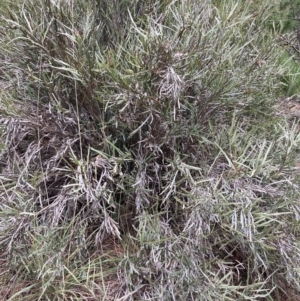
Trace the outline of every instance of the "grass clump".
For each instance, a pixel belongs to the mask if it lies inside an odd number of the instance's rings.
[[[283,94],[281,77],[290,68],[277,64],[283,52],[276,36],[265,24],[270,21],[271,8],[262,0],[259,7],[245,1],[110,1],[76,0],[70,1],[26,0],[13,5],[10,1],[1,3],[1,125],[2,137],[0,165],[1,169],[0,246],[3,271],[0,278],[3,298],[11,300],[279,300],[283,295],[299,294],[298,248],[299,220],[298,124],[296,119],[286,120],[278,111],[278,103]]]

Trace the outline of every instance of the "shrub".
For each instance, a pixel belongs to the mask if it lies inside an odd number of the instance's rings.
[[[5,270],[1,280],[5,297],[10,300],[229,300],[236,298],[243,300],[277,299],[289,285],[299,292],[298,249],[298,174],[296,169],[298,136],[297,124],[290,124],[274,114],[283,89],[280,77],[287,70],[277,63],[283,52],[274,33],[265,28],[271,13],[268,5],[255,6],[243,1],[155,1],[72,1],[26,0],[15,5],[8,1],[2,3],[1,36],[1,83],[4,87],[1,96],[2,144],[1,237],[0,241]]]

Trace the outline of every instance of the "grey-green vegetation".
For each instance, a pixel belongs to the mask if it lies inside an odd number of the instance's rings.
[[[300,268],[299,113],[298,97],[299,69],[295,22],[291,25],[293,8],[287,1],[137,0],[2,0],[0,26],[0,115],[1,119],[0,196],[0,299],[13,301],[106,300],[212,300],[297,300],[300,290]]]

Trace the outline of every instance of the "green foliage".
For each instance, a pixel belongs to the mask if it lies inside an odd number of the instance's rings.
[[[280,5],[278,11],[279,18],[277,18],[281,20],[278,21],[282,30],[282,32],[292,31],[299,27],[300,7],[300,1],[298,0],[293,1],[287,0],[281,0]]]
[[[285,92],[287,96],[291,96],[297,94],[299,94],[300,90],[300,67],[298,62],[291,56],[286,52],[285,51],[279,59],[279,63],[283,68],[283,75],[281,79],[284,85],[283,87],[283,91]]]
[[[278,115],[278,102],[286,93],[292,95],[297,92],[298,69],[279,44],[279,30],[276,25],[269,29],[275,7],[267,1],[165,1],[25,0],[15,4],[8,0],[1,3],[0,36],[1,62],[0,73],[2,89],[0,111],[2,130],[0,210],[0,249],[4,264],[0,279],[5,300],[280,300],[288,286],[291,293],[300,293],[298,264],[300,260],[298,244],[299,228],[298,155],[299,133],[297,122]]]

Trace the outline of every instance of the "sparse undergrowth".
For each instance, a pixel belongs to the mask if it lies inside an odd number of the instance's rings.
[[[293,66],[278,63],[285,54],[277,31],[269,29],[274,6],[267,1],[215,1],[203,0],[165,1],[27,0],[14,4],[8,0],[1,3],[0,42],[1,117],[0,198],[0,295],[3,300],[277,300],[297,300],[300,293],[299,206],[299,130],[297,114],[287,116],[287,107],[281,105],[289,75],[294,72]]]

